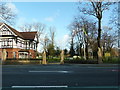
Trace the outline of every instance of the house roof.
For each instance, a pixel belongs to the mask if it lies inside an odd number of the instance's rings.
[[[0,27],[3,23],[0,22]]]
[[[20,32],[16,30],[10,26],[4,23],[8,28],[18,36],[26,40],[34,40],[35,36],[37,33],[37,31],[31,32]],[[0,22],[0,27],[3,23]]]
[[[20,33],[24,38],[25,39],[30,39],[30,40],[34,39],[37,32],[20,32]]]
[[[24,39],[24,37],[19,33],[21,32],[19,32],[10,26],[6,24],[5,24],[10,30],[20,37]]]

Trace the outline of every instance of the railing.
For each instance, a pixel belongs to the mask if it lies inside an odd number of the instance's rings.
[[[36,49],[29,47],[25,48],[27,47],[23,47],[17,46],[17,48],[24,49],[31,49],[36,50]],[[0,46],[0,48],[13,48],[15,46]]]
[[[13,46],[0,46],[0,48],[13,48]]]

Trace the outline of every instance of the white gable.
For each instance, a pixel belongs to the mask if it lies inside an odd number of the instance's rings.
[[[15,35],[16,36],[14,32],[12,32],[12,30],[5,25],[4,23],[2,26],[1,24],[0,31],[0,35]]]
[[[38,41],[37,35],[36,34],[34,40],[37,41]]]

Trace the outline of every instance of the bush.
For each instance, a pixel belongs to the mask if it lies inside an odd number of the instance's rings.
[[[82,60],[78,59],[80,60],[76,59],[78,60],[65,60],[64,63],[77,64],[97,64],[97,60]]]
[[[60,58],[48,58],[47,60],[48,64],[50,62],[60,62]]]
[[[6,59],[7,61],[14,60],[43,60],[40,58],[18,58],[20,59],[12,58],[8,58]]]
[[[23,65],[36,64],[41,64],[41,61],[39,60],[40,61],[36,60],[7,60],[5,61],[1,64],[6,65]]]
[[[37,58],[37,59],[30,58],[26,58],[22,59],[24,58],[19,59],[11,58],[6,58],[8,59],[1,64],[6,65],[20,65],[33,64],[41,64],[42,59]]]
[[[120,58],[118,57],[104,57],[103,59],[103,63],[111,63],[116,64],[120,63]]]

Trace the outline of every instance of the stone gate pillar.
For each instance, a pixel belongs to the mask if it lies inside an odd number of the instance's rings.
[[[46,59],[46,52],[44,50],[43,55],[42,65],[43,64],[47,64]]]
[[[2,58],[1,56],[2,61],[5,61],[6,59],[7,54],[6,49],[3,49],[2,52]]]
[[[60,64],[64,64],[64,50],[62,50],[60,55],[61,59]]]

